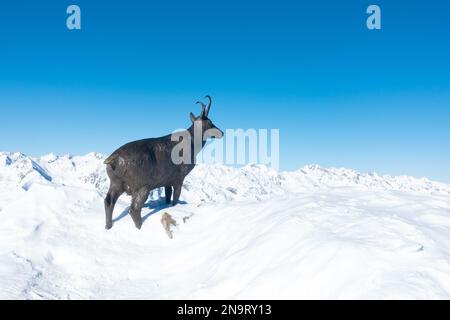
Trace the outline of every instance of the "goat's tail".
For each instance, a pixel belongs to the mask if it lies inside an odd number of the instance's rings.
[[[117,154],[113,154],[107,158],[104,162],[104,164],[108,165],[112,163],[113,161],[117,159],[118,155]]]

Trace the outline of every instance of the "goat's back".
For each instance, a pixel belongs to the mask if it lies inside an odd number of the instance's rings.
[[[111,180],[117,180],[125,184],[125,186],[131,190],[137,190],[146,184],[153,188],[176,184],[183,180],[186,175],[192,170],[191,166],[181,165],[175,165],[171,159],[171,154],[175,143],[166,137],[161,138],[156,138],[140,140],[128,143],[118,149],[109,157],[104,161],[107,166],[107,171]]]

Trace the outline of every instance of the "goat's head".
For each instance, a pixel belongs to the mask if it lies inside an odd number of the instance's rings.
[[[202,131],[202,135],[207,135],[207,138],[215,138],[219,139],[223,137],[223,132],[217,127],[213,123],[209,118],[209,114],[212,102],[211,96],[207,95],[206,97],[209,101],[207,107],[202,101],[196,102],[202,106],[201,114],[197,117],[191,112],[190,115],[191,120],[194,125],[201,125]]]

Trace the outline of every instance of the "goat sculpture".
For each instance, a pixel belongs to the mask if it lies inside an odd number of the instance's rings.
[[[209,101],[208,106],[201,102],[196,102],[202,105],[201,114],[197,117],[190,113],[192,126],[183,132],[190,137],[190,156],[188,160],[177,164],[173,160],[172,156],[174,148],[179,142],[174,140],[172,135],[135,141],[124,145],[117,150],[105,160],[107,173],[110,179],[110,187],[105,199],[106,229],[111,229],[113,224],[112,218],[114,207],[119,197],[125,192],[132,197],[130,213],[136,228],[140,229],[142,225],[141,210],[147,199],[151,190],[161,187],[165,187],[166,203],[170,204],[173,192],[173,206],[178,203],[185,177],[194,169],[197,155],[207,142],[204,136],[207,131],[214,132],[210,137],[223,138],[223,132],[215,126],[208,117],[212,101],[211,96],[205,96]],[[195,148],[195,142],[201,139],[201,148]]]

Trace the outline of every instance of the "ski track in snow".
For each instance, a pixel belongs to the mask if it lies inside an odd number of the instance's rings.
[[[127,212],[130,198],[124,195],[118,202],[114,213],[115,223],[111,231],[104,230],[103,199],[109,184],[101,155],[93,153],[78,157],[49,155],[35,159],[19,153],[0,153],[0,298],[5,299],[247,299],[392,299],[450,298],[450,185],[421,179],[363,174],[347,169],[325,169],[318,166],[309,166],[294,172],[277,172],[263,166],[251,165],[239,169],[216,165],[198,165],[185,182],[182,195],[183,204],[175,207],[165,207],[162,190],[153,191],[142,213],[145,220],[142,230],[136,230]],[[172,240],[168,238],[161,224],[161,217],[164,212],[170,213],[178,223]]]

